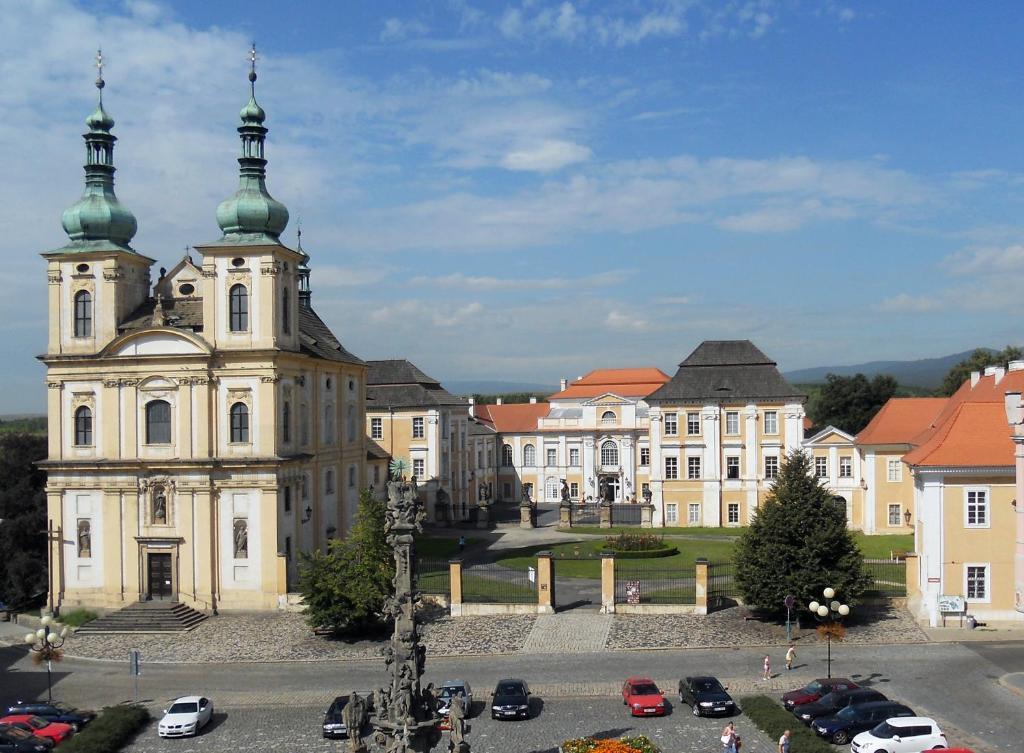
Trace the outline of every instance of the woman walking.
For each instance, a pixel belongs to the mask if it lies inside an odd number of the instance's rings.
[[[723,753],[737,753],[737,749],[736,745],[738,737],[735,731],[735,726],[733,722],[727,723],[722,732],[721,740],[723,747]]]
[[[771,678],[770,656],[766,654],[763,661],[763,680],[767,681]]]
[[[785,663],[787,671],[792,670],[793,663],[796,656],[795,648],[793,644],[790,644],[786,653],[785,658]]]

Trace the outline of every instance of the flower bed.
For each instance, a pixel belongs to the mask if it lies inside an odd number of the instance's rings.
[[[646,736],[642,736],[624,737],[620,739],[606,739],[580,738],[564,742],[559,749],[561,753],[662,753]]]

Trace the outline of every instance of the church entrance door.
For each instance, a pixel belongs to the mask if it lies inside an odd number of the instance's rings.
[[[605,484],[607,498],[614,503],[621,502],[621,489],[620,480],[618,475],[604,475],[600,477],[603,484]]]
[[[148,593],[151,599],[158,600],[173,600],[172,554],[168,553],[154,553],[150,552],[147,556],[148,576]]]

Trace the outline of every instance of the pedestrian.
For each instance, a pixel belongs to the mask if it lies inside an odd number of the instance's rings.
[[[723,753],[736,753],[736,737],[735,726],[733,722],[728,722],[722,731],[721,740],[723,747]]]
[[[778,741],[778,753],[790,753],[790,743],[791,733],[789,729],[786,729]]]
[[[785,662],[787,671],[792,670],[792,666],[796,656],[795,647],[791,644],[790,644],[786,653],[785,658]]]
[[[459,552],[462,553],[465,547],[466,543],[465,537],[460,535],[458,542]]]
[[[763,661],[763,678],[765,681],[769,680],[771,676],[770,661],[770,657],[766,654]]]
[[[734,753],[740,753],[742,746],[741,736],[738,734],[734,734]]]

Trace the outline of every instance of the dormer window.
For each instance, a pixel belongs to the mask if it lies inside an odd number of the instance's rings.
[[[74,337],[91,337],[93,332],[93,308],[92,295],[87,291],[83,290],[76,293],[74,297]]]
[[[249,325],[249,304],[247,288],[241,284],[235,284],[230,288],[229,295],[229,324],[231,332],[243,332],[248,331]]]

